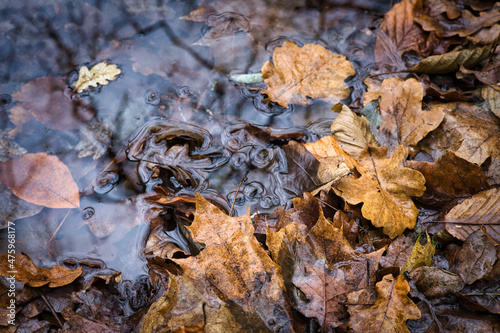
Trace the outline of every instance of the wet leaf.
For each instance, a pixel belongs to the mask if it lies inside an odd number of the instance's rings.
[[[16,196],[29,202],[51,208],[79,208],[79,190],[68,168],[58,157],[42,153],[26,154],[16,159],[8,161],[0,164],[0,181],[12,190]]]
[[[107,150],[111,143],[111,133],[105,124],[103,124],[95,118],[87,123],[79,129],[80,135],[80,140],[74,149],[80,151],[77,157],[82,158],[88,156],[93,155],[93,159],[97,159],[103,155]]]
[[[436,204],[449,201],[458,198],[466,198],[482,190],[486,184],[486,180],[485,175],[481,167],[456,156],[452,151],[447,151],[435,162],[408,161],[408,166],[422,173],[426,180],[426,190],[423,196],[417,200],[426,204]]]
[[[346,299],[345,295],[347,290],[352,289],[348,282],[348,278],[342,269],[330,270],[326,264],[324,259],[320,259],[313,265],[305,263],[305,275],[295,275],[292,280],[293,284],[297,287],[307,296],[308,302],[300,304],[297,309],[308,318],[316,318],[321,326],[323,331],[327,331],[328,326],[338,327],[341,324],[339,318],[345,317],[343,306],[341,303]]]
[[[490,43],[490,44],[478,46],[470,49],[465,49],[458,51],[454,51],[438,55],[433,55],[422,60],[416,65],[408,70],[410,72],[430,74],[439,74],[456,72],[462,66],[465,68],[472,68],[479,64],[484,60],[488,58],[496,46],[496,43]]]
[[[105,325],[100,323],[97,323],[91,320],[87,319],[73,311],[71,307],[67,306],[61,313],[63,317],[66,321],[69,331],[79,331],[83,327],[85,327],[85,331],[88,332],[111,333],[116,332]]]
[[[0,202],[2,203],[0,206],[0,229],[7,228],[9,221],[13,222],[19,219],[36,215],[43,209],[43,206],[35,205],[24,200],[14,195],[14,193],[4,185],[0,183]]]
[[[420,242],[420,236],[416,241],[410,256],[406,262],[401,269],[401,274],[407,271],[410,272],[414,270],[415,268],[423,266],[432,266],[433,262],[433,257],[435,253],[435,247],[432,243],[431,237],[427,233],[427,242],[425,246],[422,246]]]
[[[464,283],[471,284],[487,275],[491,271],[496,260],[496,252],[495,245],[489,240],[487,235],[486,235],[479,230],[471,234],[467,239],[456,255],[454,263],[450,269],[450,271],[459,275]]]
[[[291,320],[288,313],[289,309],[284,297],[284,284],[277,265],[270,259],[253,235],[254,228],[249,213],[241,217],[229,217],[198,194],[194,222],[188,228],[195,242],[203,243],[205,247],[197,256],[184,259],[173,259],[196,283],[200,291],[206,288],[211,290],[223,299],[232,302],[241,309],[248,319],[253,318],[255,324],[264,327],[271,325],[273,329],[290,329]]]
[[[54,266],[51,268],[38,268],[27,255],[12,255],[5,253],[0,255],[0,275],[7,277],[9,277],[13,274],[12,271],[16,271],[15,276],[16,280],[33,287],[39,287],[47,284],[51,288],[61,287],[71,283],[82,274],[82,268],[80,267],[74,270],[61,266]],[[12,259],[14,259],[14,264],[12,264]]]
[[[447,214],[444,219],[446,222],[446,229],[454,236],[462,240],[466,239],[473,233],[480,230],[490,237],[496,242],[500,243],[500,188],[494,188],[489,190],[480,192],[452,208]]]
[[[348,87],[344,80],[355,74],[353,66],[344,56],[332,53],[320,45],[314,44],[306,44],[302,48],[286,40],[282,46],[274,49],[273,58],[273,64],[267,61],[262,67],[263,79],[268,88],[261,92],[268,96],[267,100],[277,103],[284,107],[293,104],[309,105],[310,101],[306,97],[321,99],[333,104],[349,96],[350,92]]]
[[[95,111],[92,106],[77,96],[74,96],[70,88],[59,78],[47,77],[42,77],[28,83],[23,86],[20,91],[13,95],[17,99],[20,101],[24,109],[34,116],[37,120],[49,128],[64,131],[66,131],[78,128],[81,124],[93,118]]]
[[[381,259],[380,263],[383,268],[393,266],[402,267],[406,263],[412,252],[414,244],[412,237],[408,235],[401,235],[392,241],[387,250],[385,255]]]
[[[97,87],[98,84],[103,85],[109,84],[109,81],[114,81],[121,71],[115,64],[109,64],[102,62],[95,65],[89,70],[86,66],[82,66],[79,71],[79,75],[78,80],[74,83],[75,87],[74,90],[78,93],[82,92],[90,87]]]
[[[382,82],[380,105],[381,114],[383,118],[380,128],[381,135],[377,137],[378,142],[389,147],[391,152],[400,145],[407,145],[414,146],[431,131],[438,127],[444,117],[444,113],[438,108],[431,109],[427,111],[422,110],[423,84],[413,79],[402,81],[396,78],[389,78]]]
[[[362,213],[364,217],[372,221],[374,226],[383,228],[383,232],[392,238],[402,234],[405,229],[414,227],[418,213],[417,209],[409,197],[423,195],[425,188],[425,178],[417,171],[404,167],[400,167],[407,155],[405,148],[400,145],[391,158],[386,158],[387,147],[369,147],[360,154],[358,161],[361,178],[350,176],[342,179],[337,187],[343,194],[343,198],[351,204],[358,204],[363,202]]]
[[[369,146],[379,146],[370,130],[370,125],[367,119],[363,116],[358,116],[345,105],[341,105],[341,109],[338,108],[339,104],[334,107],[334,111],[341,111],[332,123],[330,128],[333,136],[343,150],[355,159],[359,157],[360,153]]]
[[[455,274],[438,267],[431,267],[423,266],[415,269],[410,273],[410,277],[414,280],[420,292],[430,299],[440,298],[453,293],[458,290],[461,284],[459,276]]]
[[[495,86],[483,86],[481,89],[481,96],[485,101],[485,107],[493,112],[496,116],[500,118],[500,83]],[[497,77],[500,77],[500,72],[497,72]],[[500,64],[498,68],[500,71]]]
[[[375,332],[410,332],[406,326],[406,320],[410,319],[414,320],[420,318],[420,311],[418,308],[407,295],[411,288],[401,275],[395,280],[391,275],[385,275],[382,281],[376,284],[378,298],[375,304],[370,308],[351,311],[351,317],[349,320],[350,327],[356,332],[362,332],[366,333]]]

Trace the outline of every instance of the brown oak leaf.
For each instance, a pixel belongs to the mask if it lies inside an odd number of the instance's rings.
[[[311,104],[307,97],[321,99],[333,104],[349,96],[350,90],[344,80],[355,74],[353,66],[344,56],[332,53],[319,44],[306,44],[302,48],[291,42],[285,41],[282,46],[275,48],[273,54],[273,63],[267,62],[263,65],[261,71],[267,88],[261,92],[269,97],[264,101],[273,101],[286,108],[291,103],[306,105]]]

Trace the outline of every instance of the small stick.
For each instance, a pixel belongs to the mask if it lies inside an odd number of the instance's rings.
[[[236,201],[237,195],[239,192],[241,186],[244,181],[245,183],[248,179],[247,177],[249,172],[250,171],[247,171],[244,176],[242,180],[239,184],[233,200],[229,214],[230,217],[232,214],[233,209]]]
[[[60,327],[61,327],[62,329],[63,325],[54,309],[48,300],[45,296],[45,295],[41,293],[37,288],[36,290],[40,296],[46,304],[48,307],[50,311],[53,315],[57,321]]]

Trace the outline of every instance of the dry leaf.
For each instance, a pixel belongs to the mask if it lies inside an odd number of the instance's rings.
[[[433,256],[435,253],[435,245],[433,245],[430,237],[427,233],[427,242],[425,246],[420,245],[420,236],[416,241],[412,251],[409,258],[406,262],[401,269],[401,274],[407,271],[410,272],[414,270],[415,268],[423,266],[432,266],[433,262]]]
[[[402,234],[404,230],[415,226],[418,211],[409,196],[419,197],[425,192],[425,179],[420,172],[404,167],[399,167],[407,157],[406,149],[400,145],[391,158],[386,158],[387,148],[383,147],[378,148],[370,147],[363,151],[358,158],[359,171],[362,176],[357,180],[353,175],[342,179],[337,187],[343,194],[343,198],[350,204],[358,204],[363,202],[362,213],[364,217],[372,221],[374,226],[383,228],[383,232],[393,239]]]
[[[47,77],[42,77],[28,83],[23,86],[20,91],[13,95],[17,99],[21,102],[24,109],[30,113],[40,122],[49,128],[64,131],[75,129],[79,127],[83,123],[88,121],[93,118],[95,111],[92,106],[79,97],[74,95],[70,88],[59,78]],[[18,121],[15,123],[19,126],[19,119],[20,113],[11,112],[11,117],[17,117]]]
[[[333,136],[343,150],[355,159],[357,159],[362,151],[369,146],[379,146],[370,130],[370,125],[367,119],[363,116],[358,116],[345,105],[341,105],[341,109],[339,114],[332,123],[330,128]],[[339,103],[334,107],[334,111],[338,112]]]
[[[37,153],[35,154],[25,154],[18,158],[0,164],[0,181],[12,190],[15,195],[29,202],[51,208],[79,208],[79,192],[78,187],[71,174],[67,166],[55,156],[49,155],[45,153]]]
[[[411,288],[401,275],[395,280],[391,275],[385,275],[382,281],[376,284],[378,298],[375,304],[371,307],[367,309],[352,310],[349,322],[350,327],[356,332],[370,333],[373,332],[410,332],[406,326],[406,320],[411,319],[415,320],[420,318],[420,310],[407,295]]]
[[[114,81],[121,71],[115,64],[109,64],[102,62],[95,65],[89,70],[86,66],[82,66],[79,71],[79,77],[75,84],[74,90],[78,93],[80,93],[90,87],[97,87],[98,84],[105,85],[109,84],[109,81]]]
[[[500,243],[500,188],[494,188],[489,190],[478,193],[452,208],[445,217],[446,225],[446,229],[454,236],[462,240],[464,240],[477,230],[481,230],[494,240],[495,242]]]
[[[500,118],[500,83],[495,86],[490,86],[486,85],[481,88],[481,96],[484,100],[484,107],[487,109],[492,111],[496,116]],[[497,77],[500,77],[500,72],[499,70]],[[500,65],[498,67],[500,70]]]
[[[48,284],[49,287],[54,288],[64,286],[71,283],[82,274],[82,267],[73,270],[62,266],[55,266],[49,269],[37,267],[27,255],[13,255],[5,253],[0,254],[0,275],[6,277],[10,277],[14,274],[16,280],[33,287],[39,287]],[[15,274],[11,272],[15,270]]]
[[[412,78],[405,81],[402,81],[397,78],[389,78],[382,82],[380,105],[381,114],[383,118],[380,128],[380,135],[377,139],[380,144],[388,146],[391,152],[400,145],[407,145],[414,146],[431,131],[438,127],[443,119],[444,114],[439,108],[435,108],[428,111],[422,111],[423,84]]]
[[[306,97],[318,98],[333,104],[349,96],[350,90],[344,80],[355,74],[353,66],[344,56],[332,53],[319,44],[306,44],[302,48],[286,40],[282,46],[275,48],[273,54],[273,64],[267,61],[262,67],[263,79],[268,88],[261,93],[268,95],[267,100],[277,103],[286,108],[291,103],[309,105],[310,101]]]
[[[430,74],[439,74],[456,72],[462,66],[465,68],[472,68],[479,64],[490,56],[490,54],[496,45],[496,43],[491,43],[489,44],[475,47],[471,49],[462,49],[464,50],[450,52],[439,55],[434,55],[421,60],[417,65],[407,70],[410,72]]]
[[[184,259],[173,259],[195,282],[199,290],[209,289],[227,302],[234,302],[248,319],[253,320],[256,325],[275,330],[291,330],[290,310],[285,300],[283,279],[280,274],[279,268],[269,257],[253,235],[254,229],[249,213],[241,217],[229,217],[197,193],[196,213],[192,225],[188,227],[194,241],[205,245],[204,249],[197,256]]]

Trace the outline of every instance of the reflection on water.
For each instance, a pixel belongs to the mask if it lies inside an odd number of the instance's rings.
[[[234,215],[244,214],[250,205],[251,212],[269,212],[315,184],[308,175],[296,178],[289,175],[296,168],[298,150],[287,145],[290,140],[311,141],[328,134],[328,126],[334,116],[328,103],[316,102],[309,107],[297,106],[287,109],[263,102],[262,83],[239,85],[228,80],[230,73],[258,73],[263,63],[269,60],[273,49],[285,40],[293,40],[299,45],[312,42],[321,44],[336,52],[346,55],[360,74],[373,62],[371,49],[375,40],[370,30],[390,4],[385,1],[210,1],[47,1],[27,0],[0,2],[0,108],[1,160],[5,161],[25,152],[45,152],[56,155],[68,166],[81,191],[81,210],[43,209],[20,201],[4,186],[0,187],[3,207],[14,207],[2,215],[17,222],[18,252],[24,251],[39,264],[50,266],[68,257],[100,259],[110,268],[122,273],[125,280],[136,280],[148,272],[143,252],[151,220],[166,213],[170,204],[155,206],[143,198],[162,188],[168,200],[183,196],[187,203],[194,192],[201,192],[227,210],[234,203]],[[102,61],[115,64],[123,71],[117,80],[77,95],[71,90],[81,65],[91,66]],[[46,97],[44,89],[22,93],[29,83],[41,78],[60,88],[57,93],[64,96],[66,105]],[[353,91],[352,104],[361,95],[363,75],[358,74],[348,82]],[[188,249],[177,228],[172,228],[165,236],[184,250]],[[86,117],[79,116],[80,108],[67,108],[71,105],[85,105]],[[70,113],[71,125],[65,127],[63,109]],[[20,212],[16,210],[23,205],[31,206]]]

